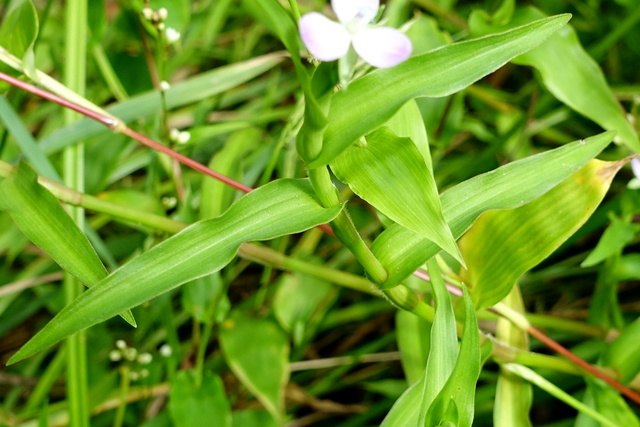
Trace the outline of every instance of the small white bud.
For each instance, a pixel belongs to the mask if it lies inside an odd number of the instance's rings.
[[[168,15],[168,11],[167,9],[163,7],[157,11],[157,13],[159,21],[164,21],[167,19]]]
[[[139,373],[135,371],[131,371],[133,372],[130,372],[129,377],[131,381],[137,381],[140,377]]]
[[[169,134],[169,139],[174,142],[176,142],[178,141],[180,136],[180,132],[178,129],[174,128],[171,128]]]
[[[114,362],[120,361],[122,358],[122,353],[118,350],[111,350],[109,354],[109,359]]]
[[[162,91],[166,91],[170,89],[171,86],[170,86],[169,82],[162,80],[159,84],[159,86]]]
[[[138,354],[138,353],[137,349],[133,348],[126,348],[124,351],[124,356],[127,360],[131,361],[135,360]]]
[[[137,361],[138,363],[143,365],[148,364],[152,361],[153,357],[150,353],[142,353],[137,356]]]
[[[168,44],[172,44],[178,41],[179,40],[181,35],[179,31],[175,30],[174,28],[168,27],[165,32],[166,39]]]
[[[146,7],[142,9],[142,14],[145,19],[149,21],[151,21],[153,18],[153,10],[150,8]]]
[[[149,376],[149,370],[147,369],[142,369],[140,372],[140,376],[141,378],[145,378]]]
[[[165,24],[161,22],[157,25],[158,30],[163,31],[165,30]]]
[[[163,199],[162,197],[162,202],[163,206],[167,209],[171,209],[175,207],[177,204],[177,199],[174,197],[164,197]]]
[[[127,348],[127,345],[125,341],[123,340],[117,340],[115,344],[118,349],[123,349]]]
[[[159,350],[160,354],[164,357],[168,357],[172,355],[172,349],[170,345],[166,344],[165,344],[161,346]]]
[[[180,132],[177,139],[177,143],[180,144],[184,144],[188,143],[191,137],[190,133],[187,131],[184,131]]]

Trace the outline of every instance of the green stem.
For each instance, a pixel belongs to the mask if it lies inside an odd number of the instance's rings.
[[[86,47],[88,30],[87,25],[87,0],[68,0],[65,11],[66,28],[65,41],[65,59],[64,80],[65,86],[80,96],[84,96],[86,76]],[[75,334],[66,339],[68,352],[67,367],[67,390],[71,425],[80,427],[89,426],[89,419],[86,336],[84,331]],[[63,179],[67,186],[78,191],[84,191],[84,145],[82,143],[66,148],[63,154],[64,168]],[[70,303],[78,297],[82,291],[83,285],[73,276],[66,274],[63,283],[66,304]],[[84,210],[80,207],[70,207],[69,211],[71,216],[78,225],[80,229],[84,229]],[[65,123],[70,124],[78,119],[78,114],[66,108],[64,113]]]
[[[130,385],[130,368],[126,364],[121,367],[120,372],[121,376],[120,391],[120,399],[119,403],[114,420],[113,427],[121,427],[123,423],[126,408],[127,404],[127,396],[129,395]]]
[[[362,239],[354,225],[345,206],[338,217],[332,223],[332,228],[340,241],[350,250],[365,269],[372,280],[380,286],[388,277],[387,272],[379,261],[372,253]],[[309,169],[309,177],[319,199],[322,205],[327,208],[340,205],[340,202],[337,190],[332,182],[327,168],[325,166],[319,168]]]

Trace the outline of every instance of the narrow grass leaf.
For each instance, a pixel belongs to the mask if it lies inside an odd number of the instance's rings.
[[[400,138],[387,128],[384,127],[368,136],[366,146],[351,146],[332,161],[331,168],[338,178],[349,185],[356,194],[371,204],[394,221],[432,241],[462,262],[455,240],[443,216],[435,180],[416,145],[408,138]]]
[[[12,176],[0,182],[0,210],[8,211],[16,224],[29,239],[43,250],[66,271],[70,273],[88,287],[92,287],[107,276],[107,271],[88,240],[69,215],[62,207],[54,196],[37,182],[37,174],[25,163],[21,163]],[[130,324],[135,326],[135,321],[130,311],[122,314],[123,318]]]
[[[444,216],[454,236],[458,238],[471,226],[481,213],[494,209],[512,209],[523,205],[540,196],[577,171],[609,144],[615,133],[610,131],[584,140],[574,142],[552,150],[510,163],[495,170],[472,178],[448,190],[441,195],[441,200]],[[374,241],[371,250],[390,273],[385,286],[392,286],[403,280],[439,251],[438,245],[395,223]]]
[[[29,131],[28,131],[16,112],[8,101],[4,95],[0,95],[0,119],[7,129],[12,135],[25,158],[31,163],[38,174],[54,181],[58,182],[62,182],[60,176]]]
[[[425,54],[416,56],[393,68],[377,70],[351,83],[348,90],[341,91],[333,96],[329,113],[329,124],[326,130],[323,148],[319,156],[310,163],[308,167],[317,167],[328,163],[360,137],[378,128],[394,115],[408,100],[418,97],[443,97],[459,91],[497,69],[513,58],[537,46],[566,23],[571,16],[565,14],[540,20],[506,32],[477,39],[448,45]]]
[[[559,400],[599,422],[604,426],[611,427],[619,427],[619,425],[610,420],[602,414],[582,403],[567,393],[532,370],[524,366],[512,363],[502,364],[502,368],[528,381],[544,390]]]
[[[288,365],[289,361],[289,346],[287,334],[272,321],[267,319],[252,318],[236,311],[229,319],[222,323],[219,336],[221,346],[227,362],[235,374],[241,381],[260,401],[272,415],[276,419],[282,421],[284,413],[284,389],[289,377]]]
[[[191,104],[225,92],[242,84],[270,70],[284,60],[284,53],[278,52],[222,67],[194,76],[169,88],[166,92],[166,100],[167,110]],[[99,134],[109,132],[106,127],[90,119],[84,119],[59,129],[39,141],[45,152],[49,154],[60,150],[77,142]],[[126,101],[110,106],[106,111],[127,123],[139,118],[146,117],[161,111],[163,103],[159,91],[152,91],[131,98]]]
[[[540,46],[514,59],[515,63],[532,66],[539,72],[544,84],[555,97],[576,111],[592,120],[608,130],[616,130],[620,139],[634,152],[640,151],[640,142],[632,124],[627,120],[626,115],[608,85],[604,74],[598,65],[583,48],[574,29],[569,24],[560,30]],[[544,18],[544,13],[532,7],[517,10],[509,26],[513,27]],[[482,21],[481,14],[475,14],[470,19],[470,28],[474,34],[485,34],[497,31],[504,31],[505,27],[493,28]]]
[[[341,210],[341,206],[325,209],[315,199],[313,190],[308,180],[284,179],[272,182],[244,196],[220,217],[198,222],[149,250],[122,267],[83,294],[64,309],[10,359],[10,363],[15,363],[57,342],[66,336],[108,319],[122,311],[134,307],[182,284],[218,271],[232,260],[243,241],[267,240],[286,234],[296,233],[333,220]]]
[[[473,298],[478,307],[488,307],[498,302],[508,294],[520,276],[546,258],[575,232],[590,217],[605,195],[613,178],[624,162],[615,163],[593,160],[582,169],[539,198],[517,209],[485,212],[474,224],[460,241],[461,250],[468,261],[468,269],[462,270],[461,275],[465,282],[471,284]]]
[[[638,417],[630,407],[620,393],[613,389],[607,384],[601,380],[589,377],[585,377],[587,388],[583,398],[583,402],[590,407],[597,411],[617,426],[632,427],[636,427],[640,426],[640,421]],[[574,427],[600,427],[598,421],[590,417],[584,413],[580,413],[577,418]]]
[[[205,372],[199,385],[194,371],[179,371],[171,381],[168,407],[173,423],[176,427],[198,427],[209,425],[220,427],[231,427],[231,407],[226,395],[224,386],[220,378],[214,374]]]
[[[613,255],[617,254],[621,254],[625,246],[631,242],[636,235],[639,227],[613,215],[610,215],[611,223],[604,232],[601,237],[596,246],[593,250],[581,264],[581,267],[588,267],[596,265]]]

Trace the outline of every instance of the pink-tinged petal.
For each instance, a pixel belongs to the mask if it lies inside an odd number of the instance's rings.
[[[302,16],[299,22],[299,29],[301,37],[305,45],[312,55],[322,61],[332,61],[342,57],[347,53],[351,41],[351,37],[347,30],[340,24],[333,21],[321,14],[316,12],[311,12]]]
[[[367,23],[371,22],[377,14],[380,4],[380,0],[332,0],[331,2],[333,10],[341,23],[346,24],[357,17]]]
[[[366,29],[359,32],[352,38],[354,48],[360,57],[368,63],[379,68],[387,68],[395,66],[409,58],[412,51],[412,46],[411,42],[407,36],[398,30],[386,27]]]
[[[634,158],[631,160],[631,164],[632,170],[636,178],[640,179],[640,159],[638,158]]]

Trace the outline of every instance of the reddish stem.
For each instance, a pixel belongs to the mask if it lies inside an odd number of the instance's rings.
[[[23,90],[48,100],[75,111],[127,136],[157,151],[162,152],[177,160],[186,166],[222,182],[240,191],[247,193],[254,189],[213,170],[188,157],[181,154],[131,129],[116,119],[99,113],[68,100],[50,92],[18,79],[4,73],[0,72],[0,79]],[[330,235],[335,235],[326,223],[318,226]]]
[[[547,336],[539,330],[532,326],[529,326],[528,330],[529,334],[557,353],[564,356],[596,377],[601,379],[636,403],[640,405],[640,394],[632,390],[610,377],[567,349],[557,342]]]

